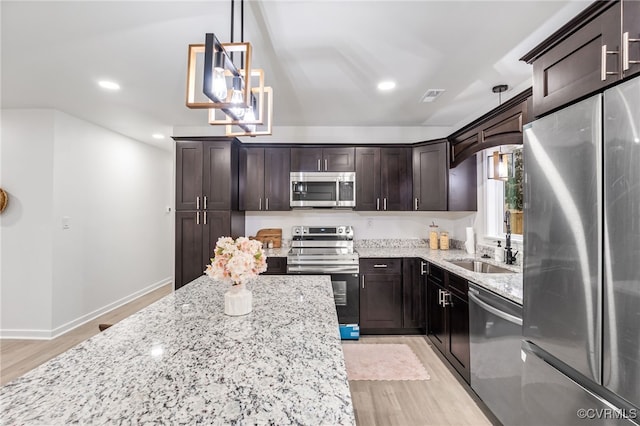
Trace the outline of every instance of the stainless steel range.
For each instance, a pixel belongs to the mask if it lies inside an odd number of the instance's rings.
[[[330,275],[332,283],[338,319],[341,324],[359,324],[359,257],[354,248],[354,235],[352,226],[294,226],[292,230],[292,241],[291,248],[287,256],[287,274],[324,275]]]

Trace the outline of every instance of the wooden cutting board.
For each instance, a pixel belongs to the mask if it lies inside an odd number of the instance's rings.
[[[265,229],[260,229],[254,238],[255,239],[268,244],[269,240],[273,242],[273,248],[281,248],[282,236],[282,228],[267,228]]]

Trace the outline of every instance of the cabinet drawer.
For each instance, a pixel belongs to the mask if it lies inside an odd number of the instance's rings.
[[[457,295],[461,298],[466,301],[468,300],[468,281],[465,279],[451,273],[449,273],[448,285],[448,289]]]
[[[402,274],[402,258],[368,258],[366,259],[360,259],[360,273],[363,274],[369,273],[382,274]]]

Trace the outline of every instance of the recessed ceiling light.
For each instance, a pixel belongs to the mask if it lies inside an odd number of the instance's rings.
[[[114,91],[120,89],[120,85],[114,82],[105,80],[102,80],[98,82],[99,86],[105,89]]]
[[[155,139],[164,139],[165,137],[165,136],[161,134],[156,133],[151,136]]]
[[[383,91],[388,91],[393,89],[396,87],[396,83],[393,81],[383,81],[379,83],[378,82],[377,89]]]

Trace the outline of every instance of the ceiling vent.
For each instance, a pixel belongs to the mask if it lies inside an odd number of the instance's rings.
[[[421,102],[432,102],[442,94],[445,90],[446,89],[428,89],[421,99],[420,103]]]

